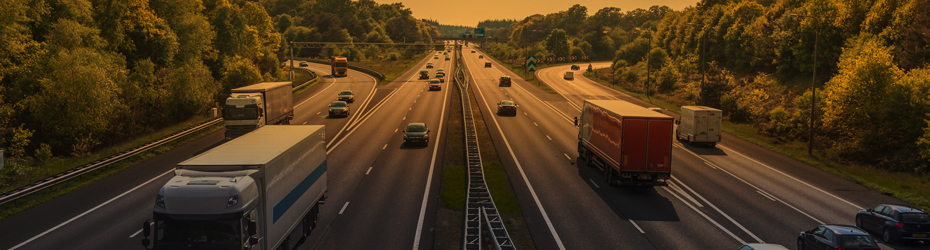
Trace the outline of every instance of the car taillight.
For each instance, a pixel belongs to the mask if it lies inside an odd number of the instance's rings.
[[[898,228],[903,228],[904,226],[905,225],[901,222],[895,222],[895,226]]]
[[[839,246],[836,246],[832,249],[835,250],[842,250],[845,249]]]

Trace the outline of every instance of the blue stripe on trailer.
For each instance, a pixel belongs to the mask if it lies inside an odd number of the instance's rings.
[[[273,207],[273,224],[288,211],[298,200],[327,170],[327,162],[324,161],[298,185],[280,201]]]

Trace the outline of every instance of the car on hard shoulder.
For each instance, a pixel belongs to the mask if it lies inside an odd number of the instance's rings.
[[[922,209],[910,206],[902,205],[881,204],[875,207],[859,211],[856,216],[856,226],[866,231],[879,234],[886,243],[900,243],[905,240],[922,240],[926,242],[930,239],[930,215]]]
[[[580,66],[578,65],[571,65],[570,69],[573,70],[580,70]]]
[[[424,145],[428,145],[429,139],[429,132],[427,125],[424,123],[409,123],[406,129],[402,131],[404,133],[403,137],[405,145],[412,145],[417,144]]]
[[[438,80],[433,79],[435,80],[430,80],[429,85],[429,87],[428,85],[430,91],[435,90],[441,90],[441,82],[442,81]]]
[[[305,61],[301,61],[299,64],[300,67],[307,67],[309,66],[307,62]]]
[[[338,95],[338,100],[341,101],[345,101],[350,103],[354,102],[354,93],[350,90],[342,90]]]
[[[434,68],[433,63],[427,63],[426,66],[427,70],[428,69]]]
[[[745,244],[736,250],[787,250],[789,249],[781,245],[773,244],[751,243],[749,244]]]
[[[509,76],[501,76],[499,79],[499,86],[503,86],[510,87],[511,85],[511,80]]]
[[[419,79],[429,79],[429,71],[424,69],[419,72]]]
[[[483,59],[485,57],[483,55],[479,55],[478,57],[479,59]]]
[[[487,60],[484,64],[484,68],[491,68],[492,66],[491,62],[487,62]]]
[[[498,109],[497,114],[500,115],[505,115],[509,114],[515,116],[517,115],[517,108],[518,106],[514,101],[510,100],[503,100],[496,105],[498,105]]]
[[[341,116],[346,117],[349,115],[350,109],[349,105],[345,102],[343,101],[334,101],[333,103],[329,105],[329,115],[330,117]]]
[[[869,234],[857,227],[844,225],[822,225],[813,229],[801,232],[797,239],[797,250],[830,249],[846,249],[869,250],[881,250],[875,241]]]

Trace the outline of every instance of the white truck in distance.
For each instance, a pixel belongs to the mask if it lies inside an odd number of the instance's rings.
[[[327,169],[325,125],[289,125],[285,126],[265,126],[178,164],[174,176],[158,191],[153,210],[153,217],[143,224],[143,244],[147,249],[164,250],[245,250],[292,249],[297,242],[308,235],[316,226],[318,212],[327,191]]]
[[[722,112],[721,110],[703,106],[682,106],[680,120],[676,121],[678,125],[676,132],[676,138],[679,140],[684,140],[691,144],[706,144],[714,148],[716,144],[721,141],[721,134]]]
[[[290,82],[265,82],[239,88],[232,89],[230,96],[226,99],[224,112],[225,132],[225,136],[227,140],[240,136],[266,125],[289,124],[290,120],[294,118],[292,86]]]

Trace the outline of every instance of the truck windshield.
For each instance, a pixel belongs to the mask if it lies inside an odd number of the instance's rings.
[[[240,249],[242,244],[241,237],[241,233],[240,220],[231,218],[222,218],[211,220],[177,220],[169,218],[159,218],[155,223],[155,234],[154,249],[182,249],[197,250],[204,249],[227,250]]]
[[[337,62],[336,64],[335,62],[335,67],[347,67],[347,63],[345,62]]]
[[[253,120],[258,118],[258,110],[257,106],[251,105],[250,106],[246,106],[242,108],[238,108],[234,106],[227,106],[225,110],[224,119],[227,120]]]

